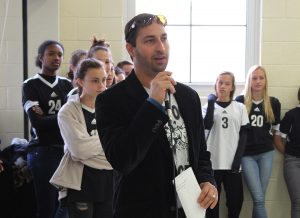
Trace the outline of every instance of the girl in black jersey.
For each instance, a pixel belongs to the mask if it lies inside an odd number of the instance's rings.
[[[58,205],[58,195],[57,191],[49,182],[63,155],[63,140],[60,133],[57,121],[57,114],[61,107],[65,102],[66,95],[72,88],[72,83],[64,77],[57,76],[57,72],[61,65],[64,51],[63,46],[58,42],[49,40],[42,43],[38,49],[38,54],[36,58],[36,64],[41,70],[38,74],[24,81],[22,89],[22,100],[23,106],[29,118],[32,125],[33,138],[30,142],[30,150],[28,154],[28,164],[32,174],[33,178],[37,203],[37,209],[38,217],[43,218],[53,218]]]
[[[249,69],[244,91],[244,95],[238,96],[236,100],[245,104],[248,112],[250,124],[251,126],[247,136],[247,143],[243,158],[242,159],[242,167],[244,178],[253,200],[253,212],[252,217],[257,218],[266,218],[267,214],[265,206],[265,195],[272,169],[272,165],[274,149],[273,146],[274,139],[273,132],[279,128],[281,104],[276,98],[268,96],[268,83],[265,69],[263,67],[255,65]]]
[[[284,154],[284,175],[285,181],[287,185],[288,190],[291,201],[291,218],[300,218],[300,188],[299,184],[300,178],[300,105],[298,106],[294,108],[287,112],[283,118],[280,123],[280,131],[276,133],[275,140],[275,144],[279,151]],[[300,88],[300,86],[298,92],[298,100],[300,104]],[[282,142],[282,138],[285,139],[285,143]]]

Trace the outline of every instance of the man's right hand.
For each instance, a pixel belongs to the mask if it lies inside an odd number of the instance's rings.
[[[150,92],[149,97],[154,99],[155,100],[160,103],[162,103],[164,102],[167,90],[169,90],[171,94],[174,94],[176,91],[174,86],[176,85],[176,81],[171,77],[172,73],[168,71],[164,71],[159,73],[158,73],[155,78],[151,81],[150,88]]]

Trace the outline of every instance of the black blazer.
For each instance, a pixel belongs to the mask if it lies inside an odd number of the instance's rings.
[[[133,71],[126,79],[107,90],[98,96],[96,102],[96,113],[97,127],[102,145],[108,160],[114,169],[114,186],[113,207],[114,217],[121,218],[136,218],[151,217],[155,218],[174,217],[174,209],[175,203],[174,186],[172,185],[173,175],[173,166],[172,155],[169,143],[167,139],[164,127],[168,120],[167,115],[152,104],[147,101],[148,95],[141,83]],[[186,127],[189,145],[189,154],[190,162],[199,183],[208,181],[214,184],[214,180],[210,160],[210,153],[206,150],[206,146],[200,100],[196,92],[183,84],[177,83],[175,97]]]

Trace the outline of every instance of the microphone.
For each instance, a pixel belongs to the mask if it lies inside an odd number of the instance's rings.
[[[172,112],[170,104],[171,106],[171,100],[170,91],[168,90],[166,91],[165,102],[165,106],[166,112],[169,118],[169,121],[172,121],[173,117],[172,116]]]

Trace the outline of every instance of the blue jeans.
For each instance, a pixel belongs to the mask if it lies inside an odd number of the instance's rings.
[[[57,168],[64,153],[62,148],[53,147],[45,146],[38,146],[40,147],[35,147],[29,152],[27,156],[29,169],[30,169],[33,177],[35,191],[37,203],[37,208],[38,218],[53,218],[57,209],[58,205],[58,192],[56,188],[48,182]]]
[[[250,156],[246,156],[242,157],[242,165],[243,175],[248,188],[252,197],[253,203],[253,209],[252,218],[267,218],[267,214],[265,206],[265,196],[266,190],[268,185],[272,170],[272,166],[274,151],[270,151],[256,155]]]
[[[300,188],[299,184],[300,178],[300,158],[286,154],[285,153],[284,166],[284,175],[285,181],[287,185],[288,190],[291,201],[291,217],[294,218],[299,218],[300,216]]]

